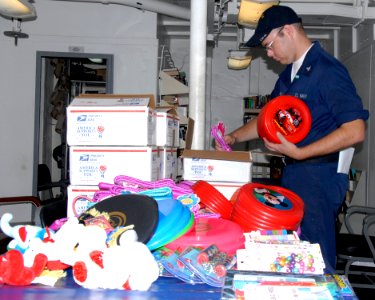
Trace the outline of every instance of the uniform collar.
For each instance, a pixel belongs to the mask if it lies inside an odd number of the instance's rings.
[[[318,57],[318,53],[320,53],[321,49],[319,42],[314,42],[312,46],[306,54],[305,58],[298,72],[299,73],[295,78],[293,82],[295,82],[299,80],[301,76],[309,76],[313,69],[314,63]],[[289,64],[285,69],[280,78],[287,87],[291,84],[291,80],[290,76],[292,69],[292,65],[294,64]]]

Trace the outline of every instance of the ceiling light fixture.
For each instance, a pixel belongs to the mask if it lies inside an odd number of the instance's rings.
[[[270,0],[241,0],[238,16],[238,24],[239,24],[246,27],[255,27],[257,24],[260,17],[265,10],[274,5],[278,5],[280,1]]]
[[[227,65],[228,69],[236,70],[240,70],[245,69],[251,64],[252,58],[252,57],[249,50],[248,51],[234,50],[230,50],[229,53],[227,60]]]
[[[28,34],[22,32],[21,29],[21,19],[13,19],[13,29],[10,31],[4,31],[4,35],[8,36],[9,37],[13,37],[15,40],[15,46],[19,45],[18,44],[18,39],[21,38],[27,38],[29,37]]]
[[[29,1],[25,0],[0,0],[0,15],[4,17],[20,19],[23,19],[36,17],[36,12],[35,8]]]
[[[28,38],[28,34],[21,32],[21,24],[22,20],[36,18],[36,11],[34,6],[27,0],[0,0],[0,16],[11,19],[13,23],[13,27],[11,31],[4,31],[4,35],[15,38],[15,45],[17,46],[19,38]]]

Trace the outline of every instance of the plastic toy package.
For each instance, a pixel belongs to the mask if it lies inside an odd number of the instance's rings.
[[[178,250],[174,251],[164,247],[154,252],[154,256],[160,265],[163,269],[160,276],[170,277],[170,274],[175,277],[187,283],[192,284],[200,284],[204,282],[190,270],[184,266],[178,258],[180,254],[183,254]],[[190,252],[190,247],[186,250]]]
[[[195,274],[204,282],[209,285],[216,287],[222,287],[224,283],[226,275],[227,270],[232,268],[236,263],[236,257],[229,255],[225,252],[220,251],[216,245],[212,244],[206,248],[202,250],[202,249],[192,247],[186,250],[179,256],[179,260],[189,269]]]
[[[211,134],[218,143],[222,148],[225,151],[231,152],[232,150],[232,148],[226,143],[224,139],[225,131],[225,126],[223,122],[219,122],[217,125],[212,127],[211,130]]]
[[[268,271],[285,273],[308,274],[324,274],[325,264],[321,252],[319,244],[311,244],[307,242],[301,241],[297,244],[268,244],[255,242],[246,244],[246,249],[237,249],[237,257],[238,261],[237,268],[240,270],[247,270],[269,272]]]
[[[270,299],[287,300],[298,299],[321,300],[358,300],[353,290],[350,286],[345,276],[341,275],[328,275],[281,273],[266,272],[233,270],[228,270],[226,278],[222,290],[221,300],[244,299]]]

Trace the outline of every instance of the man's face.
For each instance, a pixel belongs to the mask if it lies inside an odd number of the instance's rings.
[[[290,39],[288,39],[288,35],[284,33],[285,29],[285,25],[284,27],[277,28],[271,31],[269,35],[266,37],[262,43],[262,45],[267,53],[267,56],[282,64],[289,64],[293,62],[292,56],[293,50],[293,46]]]

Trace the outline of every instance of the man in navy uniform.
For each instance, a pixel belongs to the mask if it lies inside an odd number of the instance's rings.
[[[363,141],[365,137],[365,123],[369,116],[368,111],[363,108],[363,104],[345,67],[335,58],[323,50],[318,42],[311,42],[304,30],[302,21],[292,9],[286,6],[277,5],[269,8],[261,16],[254,34],[246,44],[247,47],[261,46],[266,50],[267,56],[286,66],[277,81],[271,94],[271,99],[281,95],[292,95],[304,101],[310,110],[312,121],[311,130],[305,139],[296,144],[291,143],[280,133],[276,133],[281,143],[273,143],[264,138],[265,145],[269,150],[285,154],[285,164],[281,181],[282,186],[298,194],[303,200],[305,204],[304,217],[301,224],[301,239],[307,240],[312,243],[319,243],[325,261],[327,274],[334,272],[336,263],[335,225],[337,214],[343,202],[348,186],[348,174],[338,169],[338,158],[341,151]],[[257,119],[254,119],[224,137],[225,141],[230,145],[258,138],[257,125]],[[220,145],[216,144],[216,150],[222,150]]]

